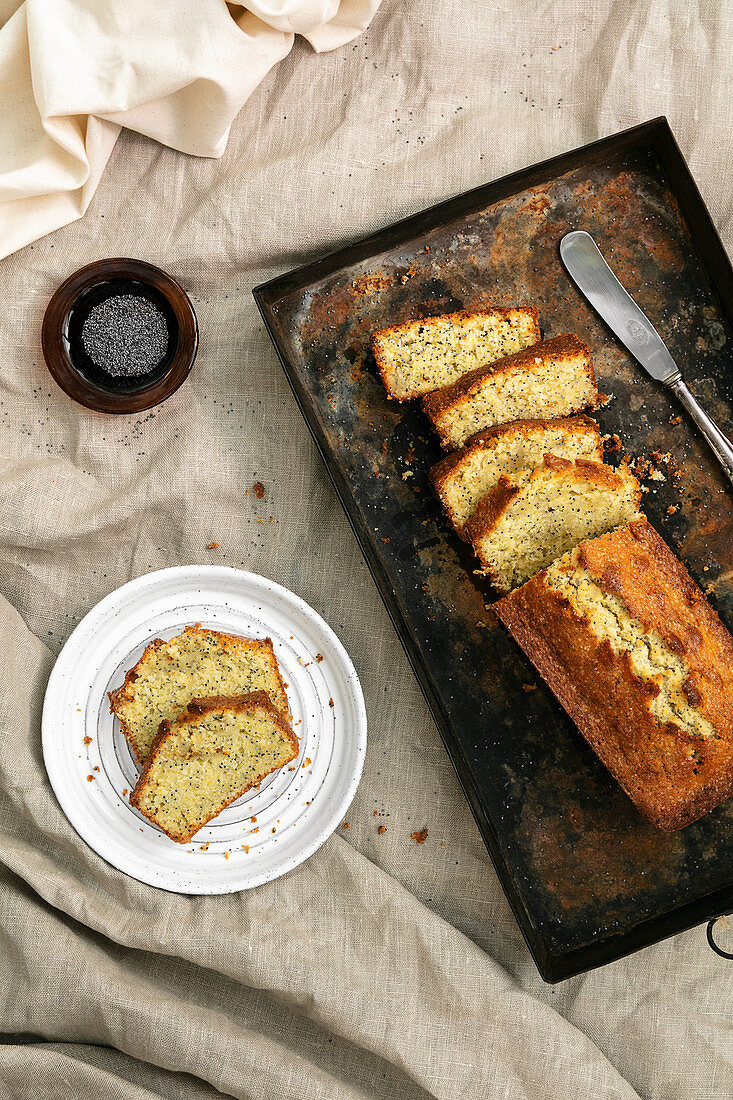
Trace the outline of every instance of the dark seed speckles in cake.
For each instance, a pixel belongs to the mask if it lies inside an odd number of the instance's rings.
[[[83,324],[81,338],[84,350],[97,367],[112,377],[137,377],[148,373],[159,365],[167,352],[169,340],[168,327],[163,313],[148,299],[133,294],[111,296],[93,307]]]

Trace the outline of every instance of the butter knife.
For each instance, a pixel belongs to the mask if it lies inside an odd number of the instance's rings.
[[[700,405],[683,380],[681,372],[664,342],[650,321],[624,288],[605,261],[592,236],[584,231],[572,231],[565,235],[560,242],[560,254],[566,269],[580,290],[615,335],[652,378],[665,384],[675,393],[702,433],[729,479],[733,484],[733,445]]]

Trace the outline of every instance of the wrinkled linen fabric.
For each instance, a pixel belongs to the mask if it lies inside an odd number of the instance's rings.
[[[727,1100],[733,1093],[731,965],[713,955],[700,927],[553,988],[542,983],[528,955],[424,702],[265,333],[251,296],[253,285],[448,196],[663,112],[667,115],[728,249],[733,241],[729,17],[718,4],[572,0],[469,5],[452,0],[387,0],[365,33],[344,49],[318,57],[302,42],[266,76],[232,126],[227,149],[219,161],[189,158],[129,130],[122,133],[85,217],[0,262],[0,442],[2,521],[0,528],[0,1018],[0,1097],[207,1098],[223,1094],[248,1100],[586,1100]],[[345,824],[307,863],[272,884],[231,896],[190,898],[151,889],[113,870],[79,839],[61,814],[43,769],[40,735],[42,697],[53,660],[80,617],[117,585],[158,567],[209,561],[253,570],[293,589],[327,619],[351,653],[365,691],[370,740],[362,782]],[[41,319],[51,293],[72,270],[99,257],[128,254],[160,264],[188,287],[200,320],[201,344],[193,373],[176,395],[149,413],[119,418],[89,413],[68,400],[45,371],[40,348]],[[257,480],[265,486],[265,500],[246,493]],[[429,837],[417,846],[409,834],[426,826]]]
[[[0,258],[85,213],[122,127],[150,136],[175,149],[202,157],[219,157],[224,153],[232,121],[270,69],[291,51],[296,33],[305,37],[316,51],[333,50],[353,40],[367,25],[381,0],[255,0],[242,6],[219,0],[27,0],[9,17],[0,34]]]

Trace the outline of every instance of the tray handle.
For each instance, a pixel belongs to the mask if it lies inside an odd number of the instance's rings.
[[[725,951],[716,944],[713,935],[713,929],[719,919],[729,917],[733,914],[729,913],[722,913],[710,920],[707,925],[706,933],[709,946],[716,954],[725,959],[733,959],[733,953]]]

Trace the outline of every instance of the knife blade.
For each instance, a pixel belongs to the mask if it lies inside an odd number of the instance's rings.
[[[652,378],[670,387],[698,426],[729,479],[733,484],[733,446],[717,425],[699,404],[683,380],[681,371],[655,327],[622,285],[605,260],[591,235],[584,231],[572,231],[565,235],[560,242],[560,254],[566,269],[580,290],[614,334]]]

